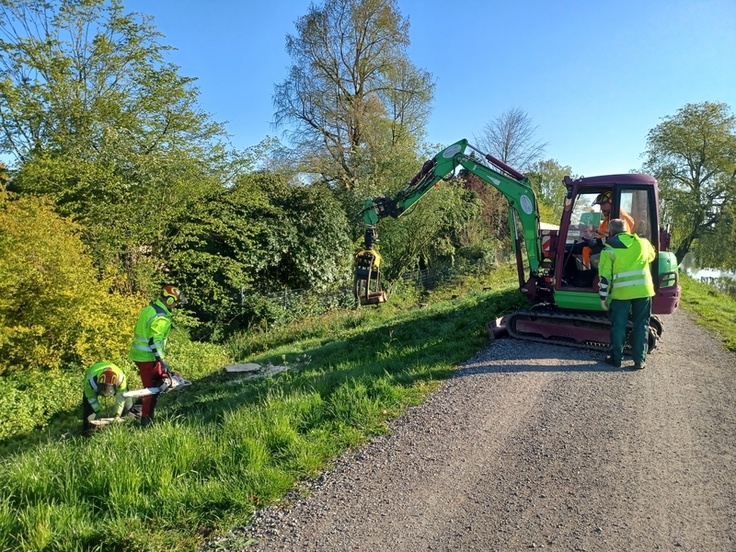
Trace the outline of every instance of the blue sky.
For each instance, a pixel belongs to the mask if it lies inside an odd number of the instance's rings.
[[[482,134],[484,125],[510,108],[522,108],[538,126],[537,137],[548,144],[545,157],[571,167],[574,174],[588,176],[626,172],[640,168],[648,131],[687,103],[724,102],[736,113],[736,0],[468,0],[461,2],[426,0],[397,0],[401,13],[410,20],[409,58],[417,66],[430,72],[437,83],[426,138],[430,143],[447,144]],[[291,60],[285,52],[285,36],[295,32],[294,21],[308,12],[309,0],[208,0],[126,0],[126,9],[153,15],[155,25],[165,36],[160,42],[176,48],[167,59],[180,67],[180,74],[198,79],[201,107],[226,126],[234,146],[244,149],[280,132],[272,127],[274,85],[285,80]]]

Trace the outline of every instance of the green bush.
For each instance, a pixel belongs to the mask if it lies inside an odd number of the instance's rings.
[[[0,441],[18,435],[28,433],[35,429],[45,427],[50,419],[55,415],[70,411],[81,405],[83,368],[77,366],[79,377],[73,377],[67,372],[56,370],[45,372],[43,377],[26,378],[21,375],[0,378]]]
[[[7,192],[0,192],[0,376],[23,370],[25,374],[59,368],[66,364],[88,365],[101,360],[114,359],[126,356],[135,319],[146,300],[137,296],[124,296],[110,291],[114,284],[111,278],[100,279],[79,236],[79,227],[74,223],[57,215],[48,203],[31,197],[17,199]]]

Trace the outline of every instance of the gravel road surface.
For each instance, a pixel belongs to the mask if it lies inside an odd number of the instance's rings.
[[[736,551],[736,384],[734,356],[680,310],[664,318],[664,336],[643,371],[632,371],[629,359],[621,370],[606,365],[600,353],[507,339],[498,340],[469,361],[428,400],[391,424],[392,432],[339,459],[330,471],[305,484],[306,498],[295,493],[280,506],[261,511],[250,526],[235,530],[228,538],[209,545],[211,549],[261,551],[516,551],[542,548],[563,551]]]

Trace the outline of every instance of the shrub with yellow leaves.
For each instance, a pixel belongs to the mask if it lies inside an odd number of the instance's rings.
[[[0,375],[10,375],[18,370],[35,371],[61,368],[68,362],[86,366],[98,361],[125,358],[138,312],[147,301],[141,296],[124,296],[112,291],[112,278],[100,278],[80,237],[80,227],[71,220],[60,217],[48,202],[34,197],[22,197],[0,190]]]

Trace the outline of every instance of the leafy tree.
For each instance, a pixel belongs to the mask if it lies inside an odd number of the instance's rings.
[[[736,120],[725,103],[704,102],[697,104],[687,104],[673,116],[667,117],[648,133],[644,169],[659,180],[663,224],[671,224],[673,243],[679,263],[691,249],[701,261],[716,267],[736,268],[736,255],[731,248],[725,248],[720,240],[729,237],[733,238],[733,215],[736,208]]]
[[[541,158],[547,145],[536,139],[535,134],[538,127],[534,125],[531,117],[518,107],[506,111],[485,125],[482,134],[475,139],[479,147],[510,166],[521,172],[525,172],[533,163]]]
[[[462,186],[451,183],[441,185],[427,194],[409,210],[397,219],[386,218],[380,223],[379,234],[379,249],[384,260],[383,273],[387,279],[396,279],[404,272],[430,266],[436,266],[440,261],[447,260],[453,261],[461,247],[467,245],[466,233],[472,222],[480,218],[481,204],[476,195]]]
[[[481,218],[483,229],[479,232],[475,231],[476,240],[491,239],[494,245],[505,244],[508,250],[511,246],[508,216],[508,202],[504,195],[473,174],[462,172],[465,183],[465,187],[473,191],[479,198],[482,204]],[[530,165],[526,174],[530,179],[539,203],[540,217],[542,221],[554,224],[558,224],[561,218],[566,188],[562,182],[565,175],[571,175],[571,167],[562,166],[555,160],[550,159],[543,161],[537,161]],[[468,243],[475,240],[469,239]]]
[[[481,208],[479,225],[476,229],[475,238],[468,241],[482,241],[489,238],[495,242],[505,243],[510,247],[509,225],[508,218],[508,202],[504,195],[498,190],[484,181],[480,177],[463,170],[460,174],[462,176],[465,188],[473,192],[480,201]]]
[[[219,186],[231,158],[223,142],[224,130],[197,107],[198,92],[191,78],[179,76],[177,66],[163,62],[168,48],[157,43],[160,36],[146,15],[124,13],[120,0],[0,0],[0,152],[12,158],[12,188],[21,193],[49,196],[63,215],[73,215],[85,226],[84,240],[91,246],[100,267],[113,260],[135,275],[135,265],[148,255],[151,268],[168,237],[163,231],[171,220],[179,217],[190,200],[201,196],[210,186]]]
[[[0,376],[20,370],[29,372],[61,367],[68,362],[86,365],[105,359],[113,360],[126,357],[130,339],[131,324],[143,302],[139,297],[110,293],[111,279],[99,281],[91,260],[79,237],[79,227],[67,219],[59,217],[48,203],[34,198],[14,198],[11,194],[0,190]]]
[[[264,271],[259,274],[261,283],[269,282],[274,287],[323,291],[345,282],[351,263],[351,242],[348,221],[340,205],[326,186],[317,184],[309,186],[284,187],[272,191],[270,196],[278,218],[271,223],[272,234],[278,241],[270,246],[271,261]]]
[[[571,167],[561,165],[554,159],[538,160],[531,164],[526,174],[529,178],[539,201],[540,215],[541,220],[553,224],[560,224],[566,191],[563,179],[566,175],[573,177]]]
[[[487,123],[482,134],[475,137],[476,146],[521,172],[534,169],[547,144],[535,139],[536,128],[530,117],[519,108],[514,108],[506,111],[498,117]],[[508,214],[508,203],[505,197],[497,190],[489,186],[476,176],[469,174],[466,178],[468,187],[478,195],[482,202],[482,218],[489,238],[496,244],[504,244],[504,249],[511,251],[511,241]],[[547,208],[547,204],[540,198],[540,210],[543,219],[553,216]],[[537,174],[537,179],[541,181],[541,177]]]
[[[282,127],[289,125],[289,137],[300,162],[300,171],[321,175],[336,191],[350,191],[348,201],[352,206],[386,188],[397,189],[410,175],[411,167],[416,166],[417,140],[423,136],[434,87],[430,74],[415,67],[407,57],[409,22],[399,13],[396,0],[326,0],[321,6],[312,5],[308,13],[296,21],[296,35],[287,35],[286,48],[293,61],[288,78],[274,89],[275,123]]]
[[[165,256],[169,279],[178,282],[193,299],[188,307],[203,325],[191,331],[194,338],[222,337],[217,328],[241,323],[247,326],[247,321],[236,320],[242,315],[241,297],[254,291],[257,270],[265,263],[265,251],[262,245],[266,243],[269,231],[262,213],[270,211],[271,207],[266,194],[259,190],[246,190],[237,186],[231,189],[215,189],[200,202],[193,203],[180,220],[173,222],[178,230],[169,241]]]
[[[259,313],[252,308],[253,296],[294,289],[322,291],[347,282],[351,260],[349,227],[345,214],[331,191],[322,185],[290,186],[281,176],[267,172],[258,172],[241,178],[233,187],[216,191],[199,205],[193,205],[186,217],[177,223],[179,230],[170,242],[170,249],[166,258],[170,278],[186,283],[187,290],[198,300],[192,308],[204,325],[194,333],[195,337],[212,337],[219,338],[258,322]]]

